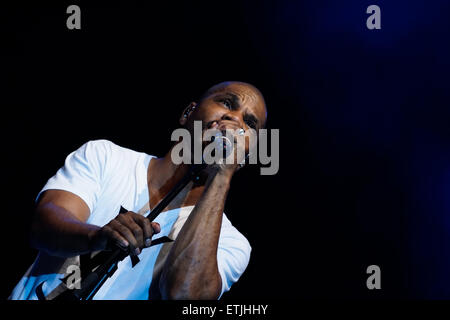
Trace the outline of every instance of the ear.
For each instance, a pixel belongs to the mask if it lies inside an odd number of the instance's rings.
[[[183,111],[179,120],[180,125],[184,126],[186,123],[189,117],[194,110],[196,108],[197,104],[196,102],[191,102]]]

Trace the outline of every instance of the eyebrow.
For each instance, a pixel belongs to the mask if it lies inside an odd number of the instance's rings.
[[[222,98],[225,97],[229,98],[233,109],[237,109],[241,106],[241,102],[239,97],[236,94],[228,92],[224,92],[226,93],[222,93],[218,94],[218,98]],[[250,120],[254,122],[255,122],[256,125],[259,125],[260,123],[259,119],[252,113],[250,113],[246,112],[244,115],[244,120]]]
[[[240,99],[237,95],[232,93],[226,92],[227,93],[223,93],[219,94],[219,97],[225,97],[229,98],[233,109],[237,109],[240,107],[241,103]]]

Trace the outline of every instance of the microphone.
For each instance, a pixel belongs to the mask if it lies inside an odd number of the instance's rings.
[[[212,138],[214,138],[213,142],[215,142],[219,150],[221,147],[226,150],[231,150],[233,146],[233,144],[230,139],[226,136],[219,132]]]
[[[218,132],[212,137],[213,139],[212,141],[215,145],[215,151],[222,151],[223,156],[221,160],[225,159],[229,156],[232,151],[234,147],[234,145],[231,140],[220,132]]]
[[[212,137],[212,141],[215,145],[215,149],[218,150],[222,150],[223,157],[221,158],[220,162],[223,163],[224,159],[225,159],[233,152],[234,144],[228,137],[221,132],[219,131]],[[249,155],[250,154],[247,154],[239,165],[241,167],[246,164],[245,163],[246,159],[248,159]],[[239,135],[242,136],[245,134],[245,130],[241,128],[238,132]]]

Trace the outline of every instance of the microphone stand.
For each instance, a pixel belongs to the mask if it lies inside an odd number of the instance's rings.
[[[127,257],[129,253],[117,247],[111,254],[104,263],[99,266],[82,280],[80,289],[69,289],[54,298],[53,300],[67,301],[86,300],[91,300],[108,278],[112,276],[117,269],[118,263]],[[158,216],[177,195],[190,181],[194,180],[197,176],[206,166],[205,164],[197,165],[193,164],[185,175],[169,192],[157,205],[146,218],[152,221]]]

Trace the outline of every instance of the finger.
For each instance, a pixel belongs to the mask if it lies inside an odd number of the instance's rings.
[[[159,233],[161,230],[160,224],[156,222],[151,222],[152,230],[153,228],[154,233]]]
[[[122,249],[127,249],[129,245],[128,241],[123,237],[120,233],[108,226],[105,226],[104,229],[104,233],[107,237],[108,238],[108,242],[116,244]]]
[[[146,247],[150,246],[148,239],[151,239],[153,234],[153,229],[150,220],[149,221],[146,217],[136,214],[131,217],[134,219],[135,223],[139,225],[143,232],[143,240],[144,244]]]
[[[158,233],[161,231],[161,227],[160,227],[159,223],[153,222],[150,223],[153,234]],[[145,239],[145,245],[146,247],[150,247],[152,242],[151,239],[152,241],[151,237],[149,237]]]
[[[126,226],[129,230],[130,229],[134,236],[137,242],[137,247],[141,248],[144,247],[144,231],[142,227],[137,223],[136,222],[135,217],[138,216],[136,213],[130,212],[120,217],[119,222]]]
[[[120,235],[126,239],[129,244],[129,246],[130,254],[134,254],[136,255],[140,254],[139,246],[137,241],[133,233],[127,226],[122,224],[121,222],[117,220],[113,220],[111,224],[114,230],[120,233]]]

